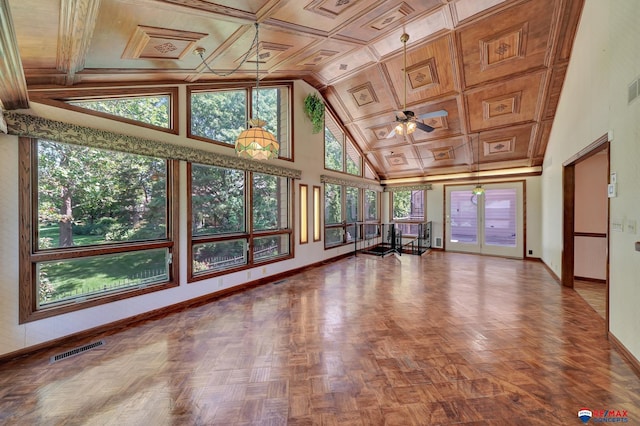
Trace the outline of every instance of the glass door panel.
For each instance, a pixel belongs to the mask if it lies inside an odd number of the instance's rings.
[[[511,183],[488,184],[483,185],[486,192],[478,197],[471,192],[475,185],[453,185],[445,187],[446,211],[445,223],[446,227],[445,249],[447,250],[522,258],[524,254],[523,182],[509,182]]]
[[[486,189],[484,196],[484,240],[486,245],[491,245],[509,247],[515,247],[517,243],[516,239],[517,233],[517,194],[515,188],[506,188],[504,189]]]
[[[450,213],[451,227],[450,239],[452,242],[469,243],[477,243],[478,239],[478,231],[477,227],[478,217],[477,207],[474,202],[475,196],[468,190],[456,191],[452,191],[450,199],[451,205],[451,215]]]

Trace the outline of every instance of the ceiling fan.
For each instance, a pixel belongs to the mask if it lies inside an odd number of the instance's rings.
[[[409,39],[409,34],[403,33],[400,39],[403,44],[404,62],[404,66],[403,70],[404,74],[404,100],[403,111],[396,111],[395,122],[399,123],[389,134],[386,138],[391,138],[397,135],[407,135],[415,132],[416,128],[426,132],[432,132],[434,128],[420,121],[429,118],[440,117],[448,115],[447,111],[441,110],[423,114],[417,117],[413,111],[409,111],[406,106],[407,88],[407,51],[406,44]]]

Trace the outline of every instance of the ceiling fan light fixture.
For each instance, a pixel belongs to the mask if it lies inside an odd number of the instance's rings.
[[[407,122],[405,122],[397,124],[395,128],[395,133],[399,135],[406,135],[414,133],[417,127],[415,122],[411,121]]]

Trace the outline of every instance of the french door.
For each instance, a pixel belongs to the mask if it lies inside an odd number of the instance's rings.
[[[510,182],[506,183],[484,184],[484,195],[476,195],[471,192],[476,185],[449,185],[445,187],[446,232],[445,245],[446,250],[520,258],[524,257],[524,241],[523,182]]]

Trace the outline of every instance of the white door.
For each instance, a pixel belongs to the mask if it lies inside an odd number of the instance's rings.
[[[495,255],[509,257],[522,258],[524,254],[523,182],[503,183],[482,185],[485,191],[484,195],[475,195],[471,192],[476,185],[450,185],[445,187],[446,205],[446,229],[445,250]]]

